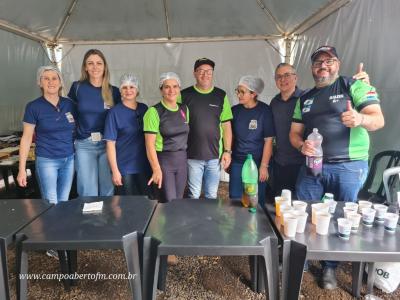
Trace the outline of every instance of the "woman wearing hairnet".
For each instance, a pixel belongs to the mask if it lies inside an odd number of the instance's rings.
[[[42,96],[30,102],[26,106],[23,121],[23,133],[20,144],[20,151],[19,170],[17,178],[18,184],[22,187],[26,187],[27,183],[26,163],[34,132],[36,136],[36,145],[35,152],[36,156],[35,167],[42,198],[47,200],[51,203],[56,204],[61,201],[68,201],[73,178],[74,170],[74,154],[75,114],[75,105],[70,99],[61,97],[63,83],[61,74],[57,68],[53,66],[43,66],[38,69],[37,76],[37,83],[42,92]]]
[[[115,187],[115,191],[117,195],[148,195],[147,183],[150,176],[149,167],[146,155],[143,128],[143,118],[148,106],[135,100],[139,94],[139,83],[137,77],[132,74],[124,74],[120,80],[120,90],[122,102],[115,105],[109,112],[106,118],[104,132],[104,138],[107,142],[107,155],[112,173],[112,180]]]
[[[161,191],[161,197],[160,201],[164,202],[179,198],[183,198],[184,191],[187,179],[187,157],[186,153],[189,128],[189,112],[186,105],[177,103],[177,98],[180,93],[180,89],[181,83],[178,75],[172,72],[161,74],[159,84],[162,100],[147,111],[144,117],[144,128],[147,154],[153,173],[149,182],[156,184]]]
[[[246,158],[247,154],[251,154],[259,169],[259,181],[258,190],[259,204],[264,207],[265,201],[265,195],[266,181],[269,177],[268,167],[272,152],[272,139],[275,134],[272,113],[268,105],[258,100],[258,96],[262,93],[264,86],[263,79],[249,75],[240,78],[236,91],[240,103],[232,108],[233,118],[232,127],[233,135],[232,160],[230,172],[229,193],[231,199],[240,199],[242,195],[242,182],[241,173],[243,164]]]

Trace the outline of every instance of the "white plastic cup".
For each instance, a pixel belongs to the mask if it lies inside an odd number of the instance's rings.
[[[347,218],[348,214],[351,213],[357,213],[357,209],[354,209],[354,206],[353,208],[349,207],[345,207],[347,206],[343,207],[344,218]]]
[[[375,217],[375,221],[379,223],[384,223],[385,216],[388,210],[388,206],[381,204],[374,204],[374,208],[376,211]]]
[[[361,201],[358,201],[359,206],[358,208],[358,212],[361,213],[362,213],[362,209],[367,208],[371,208],[372,206],[372,202],[363,200],[359,200]]]
[[[293,201],[292,204],[293,208],[297,211],[305,212],[307,208],[308,204],[307,202],[301,201],[295,200],[297,201]]]
[[[351,232],[352,225],[352,221],[348,219],[344,218],[339,218],[337,219],[338,225],[338,233],[339,237],[345,240],[349,240]]]
[[[285,220],[284,221],[284,234],[289,237],[294,237],[296,233],[297,223],[298,221],[296,217],[292,215],[290,216],[286,216]]]
[[[356,203],[352,202],[347,202],[345,203],[345,207],[346,207],[350,208],[356,211],[358,210],[358,206],[360,206]]]
[[[362,216],[356,212],[352,212],[347,214],[347,219],[351,221],[352,222],[351,231],[353,232],[357,232],[359,227],[360,221]]]
[[[293,213],[297,218],[298,221],[297,224],[296,232],[299,233],[304,233],[305,228],[306,226],[308,215],[308,213],[307,212],[299,211],[294,211]]]
[[[313,203],[315,204],[311,204],[312,210],[312,224],[316,224],[316,212],[320,212],[318,211],[329,213],[329,204],[323,203]]]
[[[334,214],[336,209],[337,203],[337,201],[333,200],[331,200],[327,203],[329,203],[329,213]]]
[[[291,195],[291,191],[288,189],[283,189],[281,193],[281,197],[287,201],[291,202],[289,203],[291,204],[292,197]]]
[[[362,213],[362,219],[363,225],[367,226],[368,227],[372,227],[373,225],[376,212],[376,210],[372,208],[363,208]]]
[[[400,207],[400,191],[397,192],[397,197],[398,207]]]
[[[281,223],[284,224],[285,218],[292,217],[296,217],[294,213],[295,211],[293,209],[289,209],[286,211],[282,212],[282,217],[281,215],[282,221]]]
[[[391,233],[393,233],[395,232],[397,228],[397,224],[399,217],[399,215],[394,213],[386,213],[384,220],[384,226],[385,230]]]
[[[319,211],[317,212],[316,213],[316,230],[317,234],[323,235],[327,235],[329,231],[329,225],[331,217],[331,215],[327,212]]]
[[[276,216],[281,216],[281,207],[284,205],[289,206],[291,205],[290,202],[289,202],[281,197],[282,196],[278,196],[276,197],[275,198],[275,208]]]

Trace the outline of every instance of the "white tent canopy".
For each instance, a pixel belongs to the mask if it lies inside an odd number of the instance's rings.
[[[291,56],[298,70],[301,87],[311,87],[313,83],[310,74],[309,55],[317,46],[328,43],[336,46],[342,61],[342,73],[352,75],[358,62],[363,61],[374,85],[378,88],[387,122],[385,129],[373,135],[374,151],[385,149],[398,149],[400,144],[395,133],[399,123],[397,115],[395,94],[400,92],[398,75],[400,68],[395,52],[400,42],[396,37],[400,23],[396,14],[400,9],[400,1],[394,0],[229,0],[115,0],[111,1],[85,0],[2,0],[0,4],[0,64],[2,72],[0,104],[2,108],[0,120],[0,132],[20,129],[22,112],[26,102],[36,97],[39,92],[35,86],[35,70],[39,65],[51,63],[42,47],[48,46],[56,51],[55,46],[61,45],[63,58],[61,63],[68,89],[71,82],[78,79],[83,55],[89,48],[99,48],[105,53],[110,67],[113,83],[117,84],[119,76],[126,72],[135,72],[141,80],[141,101],[151,104],[158,100],[157,82],[159,73],[166,71],[175,71],[179,73],[185,86],[193,83],[192,69],[194,60],[200,57],[209,57],[216,61],[216,85],[226,89],[233,105],[236,101],[233,90],[240,76],[246,74],[260,75],[267,85],[261,99],[268,102],[277,91],[274,86],[273,73],[276,65]]]

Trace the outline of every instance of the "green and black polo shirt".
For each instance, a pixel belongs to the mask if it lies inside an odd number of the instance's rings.
[[[190,122],[189,121],[190,129],[188,143],[188,159],[207,160],[218,159],[222,153],[223,148],[222,141],[222,130],[221,123],[232,120],[232,113],[230,104],[225,91],[215,86],[208,91],[201,91],[193,85],[181,91],[181,96],[180,100],[187,105],[191,113]]]
[[[147,133],[156,134],[156,152],[170,152],[183,151],[187,149],[187,144],[189,129],[189,110],[185,104],[177,104],[176,109],[171,109],[166,106],[163,101],[162,101],[148,109],[144,116],[144,132]]]
[[[361,81],[352,79],[347,77],[340,76],[334,83],[326,87],[320,88],[314,88],[300,97],[297,101],[293,117],[293,122],[303,123],[305,126],[304,139],[312,132],[313,128],[318,128],[319,132],[323,137],[323,141],[322,145],[325,162],[344,162],[356,160],[367,160],[369,148],[369,135],[366,129],[360,126],[353,128],[349,128],[344,125],[341,120],[341,114],[347,110],[347,100],[351,100],[353,107],[359,112],[365,107],[372,104],[379,104],[379,100],[375,88]]]

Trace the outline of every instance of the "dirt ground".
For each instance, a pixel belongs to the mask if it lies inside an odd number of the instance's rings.
[[[178,265],[170,266],[168,271],[166,288],[164,292],[158,291],[156,300],[198,300],[208,299],[251,300],[265,299],[265,293],[259,294],[252,292],[249,286],[250,277],[248,261],[247,257],[178,257]],[[28,280],[28,299],[52,300],[57,299],[67,300],[118,299],[131,299],[128,280],[79,280],[77,286],[72,287],[70,291],[65,291],[61,282],[54,280]],[[351,295],[351,263],[342,263],[337,270],[338,288],[332,291],[325,291],[319,287],[316,280],[321,274],[319,262],[311,261],[308,273],[304,273],[300,299],[354,299]],[[118,274],[127,272],[124,257],[122,251],[94,251],[80,251],[78,255],[78,273],[82,274],[91,273]],[[29,252],[29,273],[59,273],[58,261],[47,256],[42,252]],[[9,248],[8,261],[10,277],[11,298],[16,300],[15,289],[15,258],[14,249]],[[383,299],[400,299],[400,288],[391,294],[386,294],[375,288],[373,293]],[[220,196],[226,197],[226,184],[221,184]],[[365,294],[365,283],[362,290],[362,295]]]

